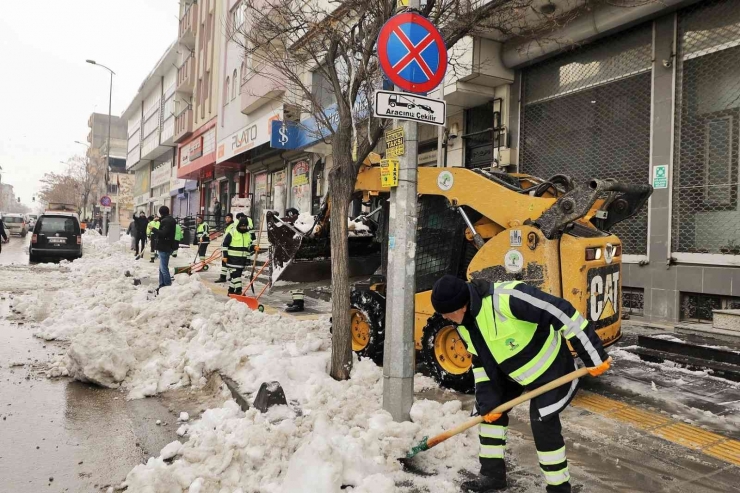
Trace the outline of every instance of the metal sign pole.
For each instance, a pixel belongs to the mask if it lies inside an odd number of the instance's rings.
[[[383,371],[383,408],[390,413],[395,421],[410,421],[410,410],[413,403],[415,360],[414,324],[415,318],[414,302],[415,292],[415,261],[417,218],[417,140],[418,124],[414,121],[404,121],[405,153],[399,157],[399,185],[391,190],[390,196],[387,293]],[[408,8],[419,9],[420,0],[408,0]],[[396,91],[402,90],[396,85]]]

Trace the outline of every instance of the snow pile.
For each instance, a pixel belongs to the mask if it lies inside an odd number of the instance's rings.
[[[160,456],[134,468],[124,481],[128,492],[264,492],[340,492],[344,485],[349,492],[395,492],[396,483],[413,481],[397,461],[425,435],[431,436],[468,419],[459,401],[446,402],[418,401],[412,411],[413,423],[395,423],[382,407],[383,371],[369,360],[355,361],[351,380],[339,382],[329,377],[330,337],[327,318],[305,321],[252,311],[244,304],[216,297],[196,276],[178,275],[173,285],[151,300],[145,285],[134,286],[133,278],[155,277],[156,265],[134,260],[123,244],[108,245],[104,238],[86,243],[84,257],[71,263],[57,291],[32,292],[15,299],[15,309],[38,322],[38,335],[48,339],[63,339],[71,341],[67,354],[52,362],[50,376],[67,374],[102,385],[127,389],[129,398],[140,398],[183,386],[203,387],[214,370],[232,377],[251,401],[263,381],[280,381],[290,404],[261,414],[253,408],[244,414],[231,398],[218,408],[206,411],[200,418],[182,415],[177,435],[189,438],[186,443],[173,442],[162,449]],[[438,492],[458,491],[459,469],[476,470],[478,442],[475,428],[434,448],[417,459],[423,469],[439,471],[435,477],[412,479],[422,490]],[[416,387],[426,387],[431,383],[421,379]]]
[[[315,216],[306,212],[301,213],[293,224],[295,228],[305,234],[311,233],[316,220]]]
[[[298,403],[301,413],[285,406],[278,406],[263,414],[252,408],[244,414],[234,402],[228,401],[220,408],[207,410],[200,420],[188,426],[189,441],[184,444],[174,442],[163,449],[160,456],[134,468],[128,475],[124,484],[129,492],[189,491],[196,484],[202,493],[232,491],[340,493],[342,485],[349,485],[348,491],[371,493],[394,492],[396,482],[408,481],[413,477],[402,471],[397,458],[401,457],[425,435],[433,435],[458,424],[469,417],[458,400],[442,404],[430,401],[418,401],[411,410],[414,422],[397,423],[381,408],[382,370],[366,359],[357,363],[349,381],[336,382],[324,370],[311,372]],[[413,478],[414,483],[427,486],[431,491],[452,492],[460,491],[455,479],[460,468],[476,469],[478,446],[465,446],[478,442],[474,429],[437,446],[416,459],[422,468],[438,471],[439,475],[429,478]],[[289,359],[282,364],[289,366],[294,360]],[[286,389],[289,400],[295,397]],[[175,458],[171,465],[165,461]]]

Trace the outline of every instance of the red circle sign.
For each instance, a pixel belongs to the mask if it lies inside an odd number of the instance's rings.
[[[447,50],[441,34],[431,22],[419,14],[407,12],[394,16],[388,20],[379,33],[377,48],[381,68],[392,83],[404,90],[415,93],[426,93],[438,86],[444,78],[447,67]]]

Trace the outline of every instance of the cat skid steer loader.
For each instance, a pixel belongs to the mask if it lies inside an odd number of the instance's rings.
[[[473,390],[471,357],[453,324],[435,314],[431,304],[431,289],[436,279],[448,273],[464,279],[481,279],[496,281],[520,280],[568,300],[593,323],[605,347],[621,338],[621,275],[622,245],[618,237],[608,232],[614,225],[638,213],[654,190],[647,184],[626,185],[610,179],[593,179],[584,184],[576,184],[569,176],[557,175],[546,180],[529,175],[457,168],[419,168],[418,173],[418,218],[416,255],[415,336],[417,352],[433,377],[443,386],[465,392]],[[353,351],[382,365],[385,330],[385,304],[387,295],[384,275],[373,275],[368,282],[354,285],[351,297],[351,326]],[[350,233],[350,257],[355,252],[362,258],[380,252],[380,273],[385,273],[389,239],[387,222],[389,189],[381,187],[379,166],[365,166],[358,175],[356,190],[373,212],[359,218],[367,226],[359,237]],[[319,261],[328,262],[328,207],[324,207],[307,235],[268,213],[268,232],[274,256],[278,256],[280,267],[273,272],[273,280],[277,280],[296,258],[309,265],[317,243],[324,244]]]

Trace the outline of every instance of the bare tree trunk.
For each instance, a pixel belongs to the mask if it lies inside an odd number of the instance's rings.
[[[331,200],[331,214],[330,221],[332,272],[332,321],[333,329],[332,338],[331,375],[334,379],[343,380],[349,379],[352,366],[352,354],[350,320],[350,298],[348,236],[348,212],[349,202],[354,191],[355,179],[351,158],[350,136],[337,133],[332,140],[334,165],[330,173],[329,186],[329,196]]]

